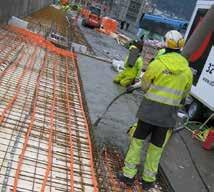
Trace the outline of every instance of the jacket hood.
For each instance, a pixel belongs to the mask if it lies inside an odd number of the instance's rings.
[[[172,53],[169,53],[162,55],[158,58],[165,67],[171,72],[175,74],[178,74],[183,72],[190,69],[189,68],[188,62],[182,55],[175,52]]]

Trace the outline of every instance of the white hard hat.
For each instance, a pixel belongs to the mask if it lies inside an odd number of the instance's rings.
[[[185,42],[183,37],[181,33],[175,30],[170,30],[172,31],[168,31],[165,36],[165,39],[166,47],[172,49],[180,49],[184,47]]]

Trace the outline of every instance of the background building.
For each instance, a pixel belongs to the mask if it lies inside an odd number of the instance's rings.
[[[135,29],[138,25],[139,21],[141,17],[144,12],[153,12],[155,8],[156,7],[149,2],[151,1],[143,0],[114,0],[112,4],[112,8],[111,13],[114,17],[121,21],[125,21],[131,24],[129,29],[131,30]]]

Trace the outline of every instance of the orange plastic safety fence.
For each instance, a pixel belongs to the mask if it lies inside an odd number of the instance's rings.
[[[36,43],[40,46],[44,48],[46,48],[51,52],[53,52],[57,54],[65,57],[69,57],[71,58],[76,57],[76,54],[73,52],[62,49],[57,47],[53,44],[40,35],[24,29],[13,26],[8,26],[7,29],[14,32],[19,34],[24,40],[26,39],[35,43]]]
[[[45,192],[45,190],[47,183],[49,175],[52,169],[53,159],[53,151],[52,153],[53,147],[53,134],[54,128],[55,110],[57,97],[56,96],[56,65],[59,63],[55,62],[53,64],[53,94],[53,98],[51,106],[50,117],[49,137],[48,146],[48,163],[45,174],[42,185],[41,192]]]
[[[37,78],[36,83],[35,93],[35,97],[32,104],[33,108],[31,117],[30,118],[30,122],[27,131],[25,135],[24,142],[21,153],[19,156],[18,164],[17,167],[16,171],[15,176],[13,187],[13,192],[17,192],[17,188],[20,175],[21,169],[21,168],[23,164],[25,153],[27,149],[30,135],[34,124],[36,112],[36,106],[38,98],[40,82],[41,81],[41,77],[44,71],[47,60],[47,53],[46,53],[44,58],[43,63],[41,67],[41,71]]]
[[[108,17],[103,17],[101,23],[102,28],[106,33],[110,34],[112,32],[116,32],[117,28],[117,21]]]

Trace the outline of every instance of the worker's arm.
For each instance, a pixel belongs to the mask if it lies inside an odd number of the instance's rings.
[[[189,72],[189,75],[187,84],[185,88],[184,95],[183,93],[183,98],[186,98],[188,95],[191,89],[193,81],[193,76],[192,72]]]
[[[128,66],[128,61],[127,63],[128,59],[128,56],[126,56],[124,63],[124,67],[127,68]]]
[[[136,64],[137,72],[136,79],[140,79],[140,77],[141,75],[144,62],[143,63],[143,59],[141,56],[137,59]]]
[[[146,71],[143,76],[141,83],[141,86],[144,92],[147,92],[155,78],[157,78],[162,71],[162,67],[161,67],[159,62],[155,60],[154,61],[150,63]]]

